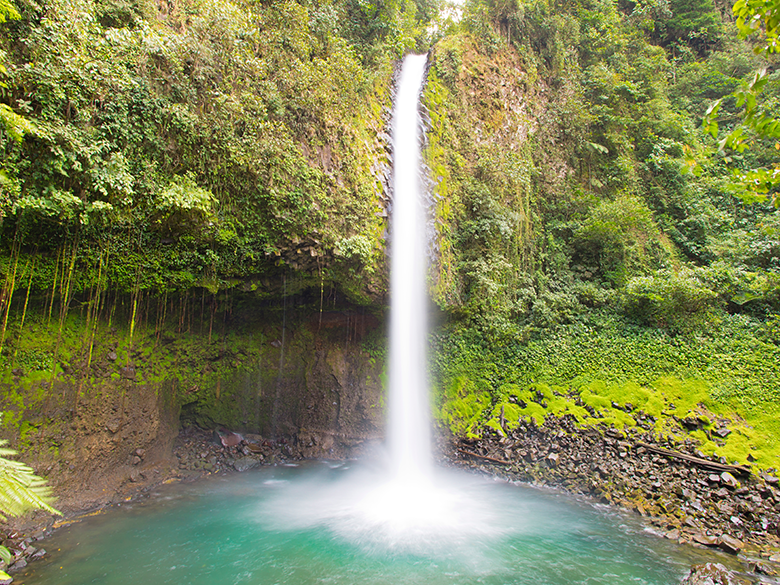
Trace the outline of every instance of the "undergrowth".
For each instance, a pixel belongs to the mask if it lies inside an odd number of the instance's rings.
[[[602,425],[620,428],[635,426],[639,415],[654,422],[655,433],[680,441],[694,439],[703,453],[741,464],[753,463],[762,468],[777,468],[780,451],[778,364],[780,349],[765,325],[747,316],[726,316],[708,331],[674,336],[660,329],[635,326],[610,314],[592,314],[588,322],[535,332],[526,343],[499,344],[486,342],[471,330],[461,329],[454,325],[434,336],[436,349],[432,370],[436,383],[435,410],[441,423],[457,434],[475,436],[486,426],[500,433],[524,420],[541,424],[546,416],[572,415],[581,426]],[[724,438],[713,432],[727,428],[731,432]]]

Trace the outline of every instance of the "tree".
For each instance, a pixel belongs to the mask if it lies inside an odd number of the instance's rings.
[[[762,104],[760,97],[770,79],[766,68],[762,68],[741,84],[740,88],[731,94],[736,99],[738,107],[744,107],[740,121],[718,144],[721,153],[727,150],[742,153],[757,141],[776,141],[773,147],[780,152],[780,122],[772,105]],[[737,0],[733,8],[740,36],[744,39],[756,35],[761,37],[753,51],[768,58],[773,54],[780,52],[780,0]],[[769,166],[747,170],[735,170],[732,185],[736,195],[747,201],[765,200],[770,195],[775,206],[780,208],[780,161],[776,160]],[[725,97],[709,106],[703,122],[704,129],[716,139],[718,135],[718,123],[716,117]]]

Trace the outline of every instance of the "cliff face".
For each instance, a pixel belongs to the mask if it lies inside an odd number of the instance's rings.
[[[129,329],[98,321],[88,345],[78,334],[71,337],[67,331],[83,331],[84,324],[76,313],[67,319],[62,333],[47,328],[43,314],[28,315],[28,325],[36,337],[16,346],[17,366],[0,380],[0,411],[5,412],[2,436],[23,449],[25,459],[50,481],[59,497],[58,507],[67,512],[121,499],[165,477],[173,465],[172,445],[182,423],[260,435],[271,444],[284,443],[295,457],[343,458],[354,455],[382,438],[384,423],[382,376],[384,348],[382,319],[358,307],[343,306],[321,311],[298,307],[288,298],[290,306],[259,309],[251,303],[239,303],[230,311],[209,314],[179,313],[175,322],[139,323],[129,340]],[[35,362],[35,357],[54,352],[57,345],[57,364]],[[161,318],[163,307],[149,303],[144,310]],[[125,322],[116,314],[114,323]]]

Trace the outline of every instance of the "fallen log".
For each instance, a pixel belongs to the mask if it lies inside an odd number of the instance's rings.
[[[724,464],[697,457],[682,453],[672,451],[640,442],[636,443],[636,447],[641,447],[648,451],[663,455],[669,457],[682,460],[693,463],[701,467],[718,471],[735,473],[739,475],[751,475],[750,468],[743,466]]]
[[[458,448],[458,452],[467,455],[477,458],[505,465],[511,465],[513,462],[482,455]]]

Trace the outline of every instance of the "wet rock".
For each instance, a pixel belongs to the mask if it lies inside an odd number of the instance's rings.
[[[14,564],[9,567],[8,572],[16,572],[27,567],[28,564],[26,558],[19,558]]]
[[[727,534],[722,534],[718,540],[718,546],[723,550],[731,554],[737,555],[744,547],[744,543],[738,539],[732,537]]]
[[[239,472],[243,472],[251,469],[256,466],[260,463],[258,460],[251,457],[242,457],[237,459],[232,462],[232,466],[235,470]]]
[[[672,529],[664,534],[664,537],[671,540],[677,540],[681,537],[681,533],[679,529]]]
[[[738,489],[740,485],[736,478],[729,472],[723,472],[720,476],[721,483],[722,483],[729,488],[734,489]]]
[[[740,584],[735,575],[724,566],[718,563],[707,563],[703,565],[695,565],[681,583],[681,585],[736,585]]]
[[[697,543],[706,546],[711,546],[713,547],[718,545],[719,541],[718,537],[708,535],[701,533],[696,533],[692,535],[692,540]]]

